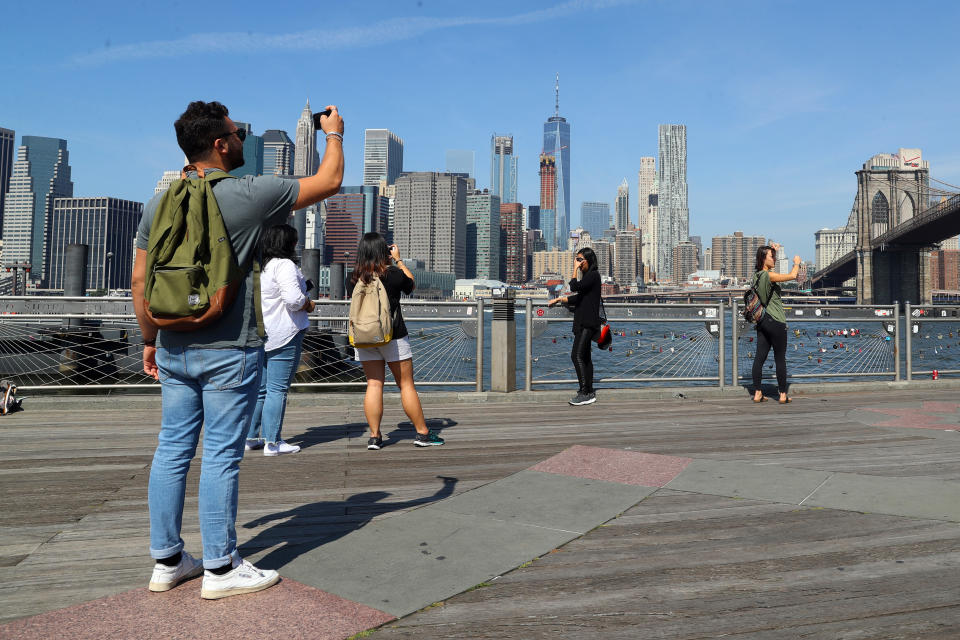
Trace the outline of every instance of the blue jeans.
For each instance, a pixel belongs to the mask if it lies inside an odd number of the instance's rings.
[[[293,381],[300,361],[302,346],[306,330],[301,330],[285,345],[277,349],[265,352],[265,361],[264,370],[261,375],[259,390],[247,437],[252,439],[258,437],[258,432],[268,442],[277,442],[280,438],[280,433],[285,412],[287,396],[290,385]]]
[[[202,538],[204,567],[210,569],[228,565],[236,554],[235,520],[237,512],[239,464],[244,452],[244,436],[255,401],[262,354],[262,348],[203,349],[205,348],[158,348],[156,356],[162,392],[162,422],[150,475],[148,494],[150,518],[150,553],[153,558],[165,558],[182,551],[184,544],[180,536],[187,476],[191,461],[195,454],[201,429],[205,428],[199,488],[199,521]]]

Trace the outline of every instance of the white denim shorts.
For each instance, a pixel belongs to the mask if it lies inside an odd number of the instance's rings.
[[[407,336],[401,338],[392,340],[387,344],[376,347],[355,348],[355,360],[361,362],[382,360],[386,362],[396,362],[412,358],[412,350]]]

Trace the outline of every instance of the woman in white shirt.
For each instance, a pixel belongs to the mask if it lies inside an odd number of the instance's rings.
[[[285,224],[268,228],[263,236],[262,269],[260,280],[261,304],[266,335],[265,348],[265,365],[262,372],[258,398],[247,436],[246,450],[263,448],[263,456],[274,456],[299,452],[300,447],[286,443],[280,437],[288,390],[295,376],[300,360],[303,340],[309,323],[308,314],[314,310],[314,302],[306,296],[307,287],[302,273],[297,265],[295,252],[298,239],[296,229]]]

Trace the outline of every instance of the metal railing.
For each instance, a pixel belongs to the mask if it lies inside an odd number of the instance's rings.
[[[614,333],[612,351],[615,355],[612,361],[593,356],[596,382],[613,383],[714,382],[722,389],[725,384],[725,304],[721,302],[708,304],[604,304],[608,321]],[[548,334],[549,342],[541,341],[535,354],[535,339],[546,335],[551,325],[572,323],[572,314],[566,308],[535,304],[529,299],[525,302],[524,347],[524,387],[528,392],[536,385],[551,385],[577,383],[576,379],[555,377],[558,372],[573,372],[569,351],[549,346],[570,338],[565,330]],[[538,378],[534,373],[534,365],[546,358],[550,368]],[[645,334],[634,326],[648,327],[665,338],[661,339]],[[690,327],[690,332],[675,333],[677,326]],[[707,368],[716,370],[705,375]]]
[[[960,374],[960,336],[960,307],[952,306],[912,305],[907,302],[904,306],[905,333],[906,379],[911,381],[915,375],[930,375],[936,370],[938,374]],[[914,369],[914,358],[920,358],[925,362],[943,362],[947,366],[924,369]],[[915,343],[923,344],[927,340],[932,340],[932,346],[925,348],[915,348]],[[938,328],[936,333],[926,333],[927,325]],[[949,344],[955,335],[958,339],[954,345]],[[935,356],[928,359],[928,355]]]
[[[53,389],[62,390],[155,389],[159,385],[142,372],[142,339],[129,298],[26,297],[0,297],[0,377],[14,378],[22,390]],[[416,366],[418,387],[471,387],[477,391],[483,391],[484,354],[483,301],[447,303],[404,301],[402,307]],[[346,337],[346,321],[349,311],[349,302],[320,300],[310,318],[311,324],[304,341],[304,350],[294,387],[360,387],[366,385],[361,365],[353,361],[353,350]]]
[[[901,378],[899,352],[899,327],[897,305],[811,305],[784,303],[788,325],[795,323],[823,325],[818,329],[813,326],[813,333],[806,329],[793,329],[793,339],[788,343],[787,360],[788,377],[792,379],[819,378],[892,377],[895,381]],[[746,329],[751,326],[743,320],[740,314],[741,305],[735,302],[731,330],[733,363],[732,370],[734,386],[749,376],[740,374],[740,355],[743,351],[742,338],[748,337]],[[864,334],[859,324],[877,325],[878,331]],[[767,360],[767,366],[773,367],[772,357]],[[823,338],[829,340],[824,347]],[[753,356],[747,352],[747,360]]]

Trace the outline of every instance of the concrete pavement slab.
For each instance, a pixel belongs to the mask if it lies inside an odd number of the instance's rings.
[[[845,510],[960,522],[960,483],[926,478],[897,478],[837,473],[811,495],[803,504]]]
[[[793,504],[799,504],[813,492],[830,476],[829,472],[795,469],[777,466],[762,466],[735,462],[704,460],[694,460],[675,478],[664,486],[671,489],[714,495],[745,498]]]
[[[420,511],[442,511],[535,526],[579,533],[584,533],[624,511],[652,493],[656,488],[622,484],[533,471],[523,471],[484,486],[431,505]]]
[[[579,533],[444,511],[434,508],[423,508],[415,511],[372,523],[346,537],[310,550],[292,559],[283,569],[282,575],[398,617],[408,614],[482,583],[577,537]]]
[[[662,487],[672,479],[690,463],[690,458],[651,454],[633,451],[576,445],[532,467],[531,470],[650,487]]]

